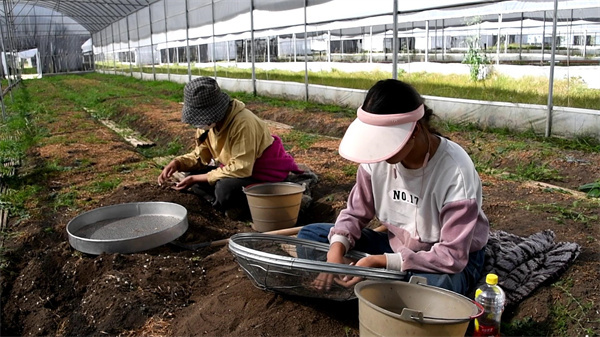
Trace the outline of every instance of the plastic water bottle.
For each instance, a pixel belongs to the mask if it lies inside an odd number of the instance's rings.
[[[505,293],[498,285],[498,275],[490,273],[486,277],[486,283],[475,291],[475,300],[483,306],[484,312],[479,318],[475,319],[473,336],[482,337],[499,337],[500,335],[501,316],[504,309],[505,299]]]

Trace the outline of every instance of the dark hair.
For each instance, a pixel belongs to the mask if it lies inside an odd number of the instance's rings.
[[[418,93],[414,87],[407,83],[393,79],[388,79],[379,81],[369,89],[363,103],[362,109],[373,114],[393,114],[411,112],[423,104],[425,109],[425,114],[418,122],[432,133],[442,135],[430,125],[430,121],[434,114],[432,109],[425,105],[423,97]]]

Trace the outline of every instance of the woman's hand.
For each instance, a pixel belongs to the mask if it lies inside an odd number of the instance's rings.
[[[355,265],[360,267],[381,268],[385,268],[387,264],[387,259],[385,255],[370,255],[359,260]],[[354,276],[346,276],[341,279],[335,279],[334,281],[338,284],[347,288],[353,286],[364,279],[362,277]]]
[[[332,263],[344,264],[345,247],[342,243],[336,242],[331,245],[328,252],[327,257],[327,262]],[[334,274],[328,273],[320,273],[317,277],[312,283],[313,287],[318,290],[323,290],[327,291],[330,290],[335,278],[340,278]],[[335,280],[336,282],[339,280]]]
[[[178,190],[183,190],[188,188],[197,183],[203,182],[207,182],[208,181],[207,176],[207,174],[200,174],[198,175],[189,175],[174,186],[173,189]]]
[[[158,178],[158,184],[161,185],[167,181],[173,174],[179,171],[179,162],[175,160],[172,160],[162,171]]]

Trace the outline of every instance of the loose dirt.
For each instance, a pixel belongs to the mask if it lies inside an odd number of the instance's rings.
[[[88,210],[107,205],[145,201],[164,201],[178,203],[188,210],[189,229],[180,240],[187,242],[205,242],[228,238],[236,233],[253,231],[249,223],[229,220],[196,195],[158,186],[155,179],[161,169],[89,115],[67,109],[48,126],[49,136],[18,171],[26,179],[44,179],[54,193],[42,197],[41,203],[30,205],[31,217],[23,220],[11,217],[8,227],[13,235],[4,240],[5,257],[11,263],[2,273],[2,335],[45,336],[119,335],[132,336],[359,336],[358,301],[341,302],[294,297],[273,293],[256,288],[240,268],[226,245],[188,250],[169,244],[141,253],[90,255],[78,252],[69,245],[65,229],[67,222],[80,213],[69,204],[45,203],[73,190]],[[557,241],[577,242],[583,248],[580,256],[565,272],[541,287],[516,306],[508,308],[502,318],[506,322],[519,320],[553,327],[561,307],[573,317],[561,330],[576,335],[597,334],[599,330],[600,254],[597,203],[568,192],[582,184],[600,179],[600,155],[554,149],[549,165],[564,177],[558,181],[545,181],[562,189],[505,179],[501,174],[481,174],[484,185],[484,208],[494,230],[503,230],[523,237],[549,228],[555,232]],[[251,102],[247,106],[263,118],[294,127],[289,128],[273,123],[272,132],[283,136],[295,129],[322,135],[307,148],[296,146],[288,148],[298,162],[308,167],[320,177],[312,192],[313,202],[301,215],[298,225],[316,222],[332,222],[343,207],[354,180],[353,165],[336,154],[340,138],[351,119],[320,112],[278,108]],[[120,116],[139,116],[131,126],[147,138],[165,144],[176,139],[192,144],[193,130],[180,123],[180,105],[156,99],[150,102],[141,102],[123,111]],[[471,153],[493,153],[498,136],[489,135],[487,139],[470,139],[468,134],[447,134]],[[518,156],[493,159],[499,172],[509,171],[520,163],[535,160],[537,154],[524,151]],[[42,161],[52,161],[67,169],[42,177],[27,176]],[[102,189],[101,183],[108,176],[115,178],[116,189]],[[90,181],[98,181],[97,189],[79,187]]]

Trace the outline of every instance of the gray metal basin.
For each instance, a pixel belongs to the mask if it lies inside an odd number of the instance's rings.
[[[188,228],[187,213],[186,208],[178,204],[166,202],[135,202],[102,207],[84,213],[74,218],[66,226],[70,245],[77,250],[90,254],[113,253],[134,253],[158,247],[172,241],[184,234]]]

